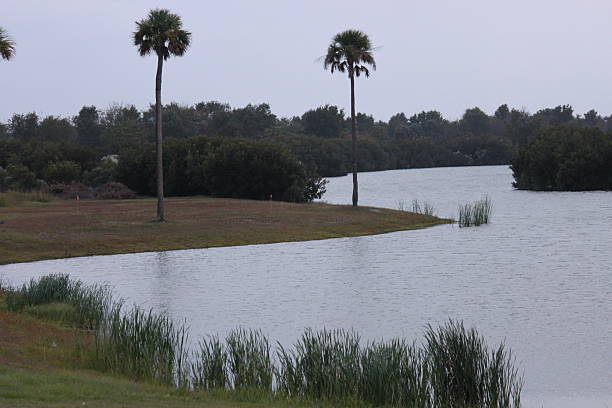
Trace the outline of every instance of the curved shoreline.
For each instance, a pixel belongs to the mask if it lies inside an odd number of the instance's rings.
[[[380,234],[398,231],[420,229],[452,222],[446,219],[391,209],[317,203],[302,204],[202,197],[167,198],[169,222],[163,223],[152,222],[154,214],[154,199],[102,201],[89,200],[75,201],[57,201],[49,203],[32,203],[0,209],[0,265],[6,264],[76,257],[208,248],[316,240]]]

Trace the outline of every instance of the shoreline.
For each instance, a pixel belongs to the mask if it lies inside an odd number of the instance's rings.
[[[0,208],[0,265],[90,256],[183,250],[317,240],[381,234],[399,231],[420,229],[453,222],[451,220],[392,209],[318,203],[299,204],[295,203],[202,197],[176,197],[166,199],[169,221],[162,223],[153,222],[155,199],[113,200],[106,201],[96,200],[59,200],[48,203],[30,203]]]

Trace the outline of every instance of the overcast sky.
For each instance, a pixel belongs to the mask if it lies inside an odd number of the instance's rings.
[[[154,101],[155,57],[139,57],[130,37],[136,22],[156,7],[167,8],[183,17],[184,28],[193,33],[192,44],[185,57],[171,58],[164,66],[163,103],[174,101],[190,105],[200,101],[216,100],[238,106],[267,101],[276,115],[286,118],[327,103],[337,105],[349,112],[349,80],[342,74],[331,75],[317,58],[324,54],[333,34],[348,28],[364,30],[378,49],[375,53],[378,68],[369,79],[359,78],[356,85],[357,109],[384,121],[400,110],[408,115],[424,110],[438,110],[449,119],[459,118],[466,108],[477,106],[491,114],[500,103],[534,112],[541,108],[570,103],[580,115],[593,107],[603,115],[612,114],[612,0],[557,0],[369,1],[355,0],[261,1],[2,0],[0,22],[17,43],[17,56],[9,62],[0,59],[0,121],[5,121],[14,113],[36,112],[40,115],[74,116],[83,105],[95,105],[103,109],[114,103],[133,104],[142,110]]]

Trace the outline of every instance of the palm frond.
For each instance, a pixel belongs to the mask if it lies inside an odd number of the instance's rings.
[[[324,70],[329,68],[332,73],[337,70],[341,72],[348,72],[349,77],[354,75],[358,77],[362,74],[369,78],[370,72],[366,65],[369,65],[374,71],[376,68],[376,64],[372,54],[374,49],[371,44],[369,37],[364,33],[358,30],[346,30],[334,36],[328,48],[327,53],[324,58]]]
[[[146,18],[136,22],[137,29],[133,34],[134,45],[138,47],[138,51],[141,56],[145,56],[153,51],[159,56],[163,57],[164,60],[168,59],[171,55],[180,56],[184,55],[190,44],[191,36],[190,32],[182,29],[182,22],[180,16],[172,13],[166,9],[155,9],[150,11]]]
[[[0,26],[0,54],[2,58],[8,60],[12,58],[16,54],[15,46],[15,42],[10,38],[5,30]]]

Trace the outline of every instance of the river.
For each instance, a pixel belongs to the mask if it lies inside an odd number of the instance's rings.
[[[444,225],[422,230],[343,239],[80,258],[0,266],[0,277],[15,284],[43,274],[62,272],[88,282],[110,282],[118,295],[140,305],[166,311],[177,319],[187,319],[193,340],[204,334],[224,333],[238,326],[260,328],[273,339],[288,345],[306,328],[356,328],[366,340],[401,336],[420,341],[427,324],[437,325],[452,317],[478,329],[492,345],[504,340],[511,349],[524,374],[523,404],[527,407],[612,407],[612,192],[530,192],[513,190],[511,173],[507,166],[479,167],[418,169],[360,173],[360,204],[391,208],[410,207],[413,198],[433,203],[439,216],[457,218],[457,204],[473,201],[487,193],[493,203],[492,224],[475,228],[459,228],[455,225]],[[331,179],[324,200],[331,203],[350,203],[352,182],[349,176]]]

